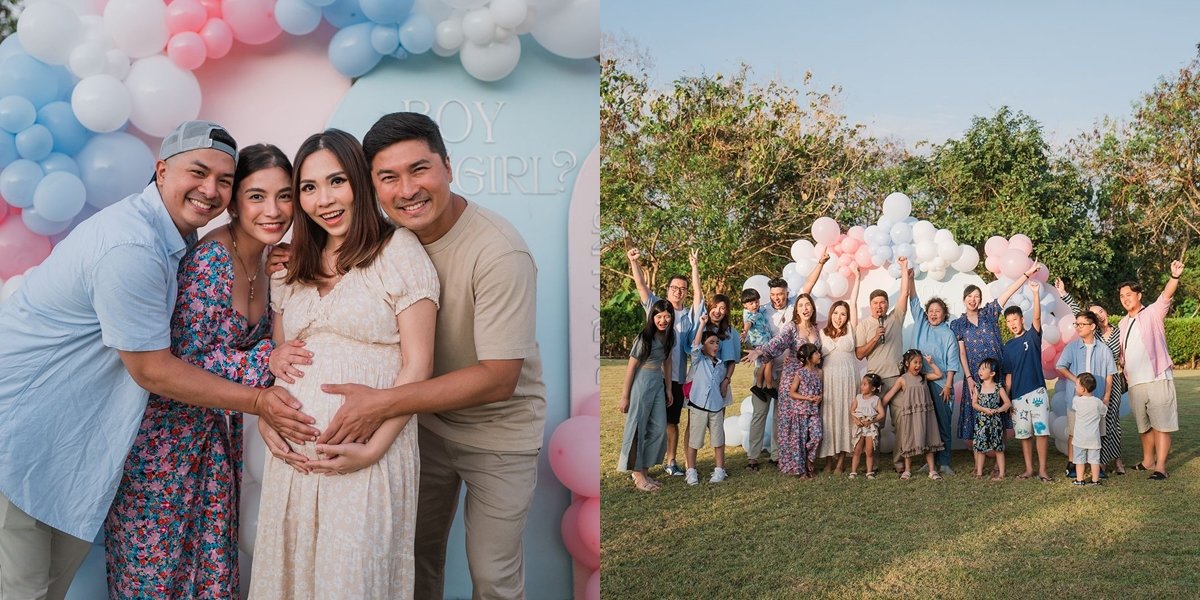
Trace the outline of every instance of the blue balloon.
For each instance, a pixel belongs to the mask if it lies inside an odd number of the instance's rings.
[[[46,126],[54,137],[54,150],[64,154],[73,155],[79,152],[90,137],[92,133],[78,121],[69,102],[57,101],[48,104],[37,111],[37,122]]]
[[[336,0],[304,0],[308,5],[318,8],[323,8],[333,4]]]
[[[14,136],[18,152],[24,158],[34,161],[41,161],[50,154],[54,146],[54,139],[49,129],[40,124],[34,124]]]
[[[322,9],[323,17],[335,27],[342,29],[355,24],[370,22],[370,20],[362,11],[357,0],[335,0]]]
[[[0,130],[0,169],[6,166],[13,161],[20,158],[15,143],[15,137],[10,133],[6,131]]]
[[[377,52],[384,55],[389,55],[396,51],[401,42],[399,32],[397,27],[393,25],[375,25],[371,31],[371,44],[373,49]]]
[[[0,65],[7,58],[16,54],[28,54],[20,43],[18,35],[9,35],[0,42]]]
[[[375,51],[371,44],[371,31],[375,26],[372,22],[355,24],[340,30],[333,37],[330,42],[328,53],[332,65],[340,72],[349,77],[357,77],[365,74],[375,67],[383,56]]]
[[[319,26],[322,16],[321,9],[301,0],[279,0],[275,7],[275,17],[282,29],[289,34],[299,36],[309,34]]]
[[[126,132],[114,132],[95,135],[75,157],[86,192],[86,202],[97,208],[103,208],[144,189],[154,173],[155,156],[141,140]]]
[[[15,95],[0,97],[0,129],[16,134],[34,124],[37,114],[36,108],[26,97]]]
[[[57,99],[59,92],[59,80],[54,68],[26,54],[15,54],[0,62],[0,96],[19,95],[29,100],[37,108]]]
[[[373,22],[383,24],[394,24],[402,22],[411,11],[413,4],[413,0],[359,0],[359,4],[364,15]]]
[[[34,193],[34,210],[42,217],[50,221],[68,222],[84,207],[86,196],[86,188],[78,176],[62,171],[47,174],[38,185]]]
[[[27,229],[36,234],[46,236],[58,234],[63,232],[71,226],[71,220],[59,221],[50,220],[38,214],[35,209],[30,208],[22,211],[21,218]]]
[[[72,158],[63,153],[53,152],[41,161],[40,164],[47,175],[56,172],[64,172],[79,176],[80,172],[76,161]]]
[[[404,60],[408,58],[408,54],[401,45],[390,55],[398,60]]]
[[[34,193],[44,174],[42,167],[35,162],[25,159],[19,159],[12,162],[0,172],[0,194],[9,205],[24,209],[32,206]]]
[[[408,53],[415,54],[422,54],[429,51],[433,47],[436,27],[432,20],[422,14],[413,14],[400,26],[399,35],[401,44]]]

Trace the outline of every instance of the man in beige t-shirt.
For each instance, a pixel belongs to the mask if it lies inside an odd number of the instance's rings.
[[[465,515],[466,548],[475,599],[525,598],[522,537],[536,483],[537,455],[542,445],[546,405],[539,350],[535,335],[537,265],[521,236],[507,220],[449,191],[452,174],[445,146],[436,123],[419,113],[394,113],[381,117],[364,136],[364,148],[381,208],[396,223],[417,235],[437,270],[441,287],[432,379],[382,390],[354,384],[323,385],[324,392],[344,395],[345,401],[317,443],[336,444],[367,439],[387,417],[418,413],[421,466],[414,549],[416,559],[415,598],[443,598],[446,545],[463,481],[467,485]]]
[[[859,320],[856,330],[856,339],[864,342],[855,349],[857,358],[866,360],[867,372],[879,375],[884,383],[879,393],[881,398],[894,386],[900,375],[900,363],[905,350],[903,342],[903,326],[906,315],[910,291],[910,277],[902,274],[899,295],[896,308],[889,313],[889,296],[883,289],[875,289],[870,295],[870,315]],[[898,262],[902,270],[908,270],[907,257],[899,257]],[[888,419],[894,428],[894,416]]]

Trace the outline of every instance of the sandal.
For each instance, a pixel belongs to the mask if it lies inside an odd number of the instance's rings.
[[[1148,479],[1158,481],[1165,480],[1169,477],[1166,473],[1159,471],[1154,471],[1153,474],[1148,477]]]
[[[1020,480],[1028,480],[1031,476],[1032,478],[1032,474],[1023,474],[1016,476],[1015,479]]]
[[[997,473],[997,474],[992,476],[989,480],[992,481],[1003,481],[1004,477],[1001,475]]]
[[[1038,478],[1041,482],[1045,483],[1049,483],[1054,482],[1054,479],[1050,477],[1046,476],[1039,475]]]
[[[750,461],[747,465],[747,469],[753,471],[758,471],[759,469],[759,463],[756,461]]]
[[[900,479],[903,480],[909,480],[911,477],[911,473],[908,471],[903,471],[900,475]]]
[[[856,479],[858,474],[856,473],[858,472],[852,472],[848,474],[848,478],[851,479]]]
[[[942,480],[944,478],[935,470],[931,470],[929,474],[929,479],[933,480],[938,481]]]
[[[1138,471],[1145,471],[1150,470],[1144,466],[1140,461],[1139,463],[1138,463],[1132,467],[1133,470]]]
[[[660,490],[660,486],[650,482],[649,480],[644,480],[641,482],[634,480],[635,486],[637,490],[644,492],[656,492]]]

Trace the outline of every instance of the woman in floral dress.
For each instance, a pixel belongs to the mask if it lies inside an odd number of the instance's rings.
[[[109,597],[114,598],[236,598],[239,591],[238,552],[238,511],[242,463],[242,417],[240,413],[189,405],[151,394],[105,526]],[[183,360],[238,383],[258,387],[269,387],[273,381],[266,366],[272,349],[270,312],[267,307],[268,279],[264,275],[266,247],[279,242],[292,223],[291,163],[277,147],[259,144],[241,149],[234,179],[229,225],[212,231],[190,251],[180,264],[178,294],[172,321],[172,352]]]
[[[1003,306],[1037,270],[1036,265],[1015,281],[996,299],[981,306],[982,294],[980,288],[974,285],[967,286],[964,291],[965,313],[949,324],[958,341],[961,365],[965,366],[962,393],[960,397],[961,410],[958,422],[958,434],[971,448],[977,411],[970,406],[971,391],[978,382],[976,378],[979,366],[985,358],[991,358],[999,362],[1003,359],[999,319]],[[1012,427],[1006,413],[1002,418],[1006,428]],[[997,373],[998,380],[1002,380],[1003,374]]]

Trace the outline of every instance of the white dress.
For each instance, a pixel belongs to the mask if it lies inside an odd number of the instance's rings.
[[[346,475],[304,475],[270,454],[264,473],[249,598],[303,600],[387,598],[412,598],[414,577],[413,547],[419,470],[416,417],[412,418],[378,463]],[[316,419],[315,427],[323,431],[344,400],[319,390],[322,383],[357,383],[378,388],[392,387],[402,366],[396,315],[420,298],[439,299],[439,286],[435,269],[415,235],[400,228],[369,267],[351,270],[322,298],[314,286],[284,284],[278,273],[272,282],[272,309],[281,311],[285,339],[302,339],[313,354],[313,363],[295,385],[278,381],[304,405],[302,410]],[[309,458],[317,457],[312,442],[295,449]]]
[[[852,329],[847,328],[847,334],[834,339],[821,332],[822,367],[824,391],[820,412],[822,421],[823,435],[817,457],[829,457],[841,452],[852,452],[854,441],[850,419],[850,407],[858,391],[859,382],[858,361],[855,355],[855,339]]]

